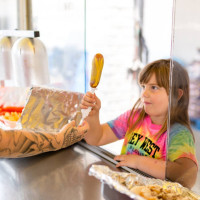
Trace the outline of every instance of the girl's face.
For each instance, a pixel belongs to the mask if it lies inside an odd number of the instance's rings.
[[[153,73],[148,83],[145,83],[141,84],[142,89],[141,98],[141,99],[143,103],[145,112],[150,116],[153,123],[156,124],[163,124],[166,118],[168,110],[168,95],[165,88],[163,87],[159,87],[157,84],[155,73],[154,75]]]

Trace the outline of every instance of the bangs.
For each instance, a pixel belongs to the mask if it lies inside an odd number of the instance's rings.
[[[155,74],[156,80],[159,87],[164,87],[168,94],[169,88],[169,72],[170,70],[169,63],[164,62],[162,63],[155,63],[151,64],[151,63],[145,67],[139,75],[139,83],[142,84],[147,84],[149,81],[152,75]]]
[[[154,73],[156,73],[154,71],[150,69],[151,70],[144,71],[144,72],[139,74],[139,82],[140,84],[144,84],[145,82],[145,84],[149,82],[150,79],[153,74]],[[156,78],[157,80],[157,75]]]

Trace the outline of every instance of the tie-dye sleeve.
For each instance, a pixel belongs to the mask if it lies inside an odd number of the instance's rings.
[[[107,123],[118,138],[120,139],[124,138],[125,135],[127,131],[128,126],[127,125],[128,119],[130,114],[130,110],[126,112],[115,119],[108,122]]]
[[[168,159],[171,161],[173,161],[179,158],[183,158],[183,157],[191,159],[197,164],[197,161],[195,153],[195,146],[193,137],[189,130],[185,127],[179,124],[177,124],[173,126],[170,131],[169,143],[168,150]]]

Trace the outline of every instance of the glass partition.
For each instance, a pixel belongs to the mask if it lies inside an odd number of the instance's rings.
[[[87,63],[88,75],[89,76],[91,65],[91,61],[95,53],[99,52],[103,54],[105,59],[104,66],[100,82],[96,92],[97,96],[101,99],[101,108],[100,117],[101,123],[114,119],[126,111],[132,108],[139,97],[140,93],[140,89],[137,78],[140,71],[146,64],[157,59],[170,57],[171,39],[172,7],[172,0],[157,0],[149,2],[148,0],[138,1],[127,0],[125,1],[101,1],[87,0],[86,9],[86,43],[88,59]],[[123,139],[114,143],[103,146],[105,149],[110,151],[115,154],[121,154]]]
[[[52,0],[33,0],[32,4],[33,30],[40,30],[40,38],[46,46],[48,54],[48,61],[50,77],[51,84],[55,87],[62,89],[73,91],[81,92],[85,93],[85,30],[84,26],[85,22],[85,2],[82,0],[75,0],[77,1],[69,0],[58,0],[60,1]]]
[[[166,171],[166,175],[168,179],[178,182],[198,193],[200,193],[200,172],[197,166],[200,161],[200,150],[199,146],[200,138],[200,38],[199,40],[200,32],[200,12],[199,14],[200,1],[196,0],[192,1],[186,0],[174,0],[174,10],[172,40],[172,52],[171,75],[171,86],[170,119],[170,123],[168,131],[168,159]]]
[[[33,30],[40,30],[40,38],[47,47],[51,84],[62,89],[80,92],[84,92],[90,89],[88,84],[91,70],[93,56],[97,53],[102,53],[105,61],[101,79],[96,92],[102,103],[101,108],[100,117],[101,123],[111,120],[133,107],[141,92],[137,79],[139,73],[147,63],[160,59],[170,58],[170,50],[172,60],[171,64],[170,91],[169,121],[168,126],[168,160],[175,161],[176,167],[169,161],[166,168],[166,178],[170,180],[185,184],[187,187],[191,187],[195,192],[199,193],[200,183],[200,172],[197,173],[196,163],[200,162],[200,157],[198,144],[200,141],[200,42],[199,38],[200,32],[200,15],[198,9],[200,5],[199,0],[193,0],[192,5],[189,0],[174,0],[174,5],[172,0],[156,0],[152,1],[144,0],[127,0],[123,1],[91,0],[62,0],[58,1],[54,0],[32,0]],[[17,20],[12,16],[17,16],[17,1],[0,1],[0,8],[1,12],[0,29],[15,29],[17,25]],[[120,154],[122,146],[123,140],[101,147],[115,154]],[[178,138],[175,131],[181,127],[174,126],[175,122],[182,124],[186,129],[182,127]],[[190,91],[187,97],[187,74],[189,75],[189,87]],[[187,73],[180,74],[178,62]],[[173,109],[181,102],[182,102],[180,110]],[[177,146],[177,138],[179,143],[182,142],[183,146]],[[188,110],[189,114],[187,117],[187,104],[189,101],[189,106]],[[172,21],[172,9],[174,16]],[[185,139],[189,141],[187,146]],[[175,114],[181,113],[180,117]],[[11,9],[7,12],[9,6]],[[182,98],[186,95],[186,99]],[[177,169],[179,173],[175,173]]]
[[[156,0],[152,2],[145,0],[108,1],[106,0],[68,1],[62,0],[58,2],[54,0],[43,1],[36,0],[32,1],[33,28],[40,31],[40,37],[46,46],[48,53],[51,82],[55,86],[68,90],[79,91],[83,92],[90,90],[89,85],[89,80],[91,69],[93,56],[97,53],[102,53],[105,61],[101,79],[96,92],[102,103],[101,107],[100,118],[102,123],[113,119],[132,107],[140,95],[140,89],[137,80],[138,73],[147,63],[160,58],[169,58],[171,45],[172,0]],[[102,147],[116,154],[120,154],[123,140]],[[85,83],[85,76],[86,78],[86,86]]]
[[[91,61],[95,53],[100,52],[104,55],[105,59],[104,66],[100,82],[96,92],[102,100],[101,117],[102,123],[112,119],[133,106],[135,102],[138,98],[140,93],[137,81],[137,76],[139,71],[147,63],[160,58],[169,58],[170,54],[171,38],[172,3],[172,0],[156,0],[152,2],[141,0],[110,1],[86,0],[86,45],[88,57],[87,68],[88,66],[88,77],[91,69]]]

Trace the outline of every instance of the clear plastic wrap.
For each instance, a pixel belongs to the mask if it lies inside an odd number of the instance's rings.
[[[27,102],[21,116],[20,121],[21,125],[23,129],[38,131],[43,131],[51,133],[52,132],[58,132],[64,125],[68,123],[72,120],[76,120],[77,112],[80,110],[79,105],[83,95],[82,93],[63,91],[65,90],[60,90],[48,88],[37,87],[33,87],[30,92]]]

